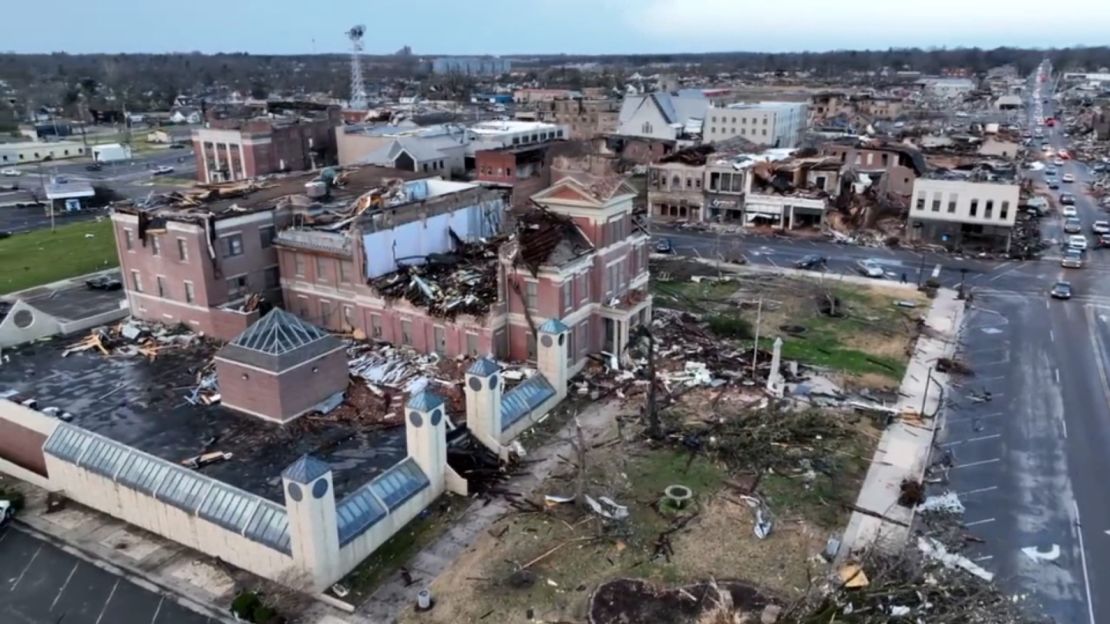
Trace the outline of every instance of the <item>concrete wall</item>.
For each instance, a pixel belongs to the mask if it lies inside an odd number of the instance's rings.
[[[294,564],[291,557],[146,495],[116,483],[112,480],[51,456],[47,454],[46,461],[52,487],[77,502],[202,552],[217,556],[231,564],[272,580],[281,579]]]
[[[4,399],[0,399],[0,471],[44,489],[51,490],[57,489],[51,482],[42,446],[57,427],[59,421],[46,415]]]
[[[1018,212],[1020,188],[1015,184],[976,182],[961,180],[919,179],[915,182],[909,216],[911,221],[937,221],[975,224],[987,226],[1013,226]],[[991,209],[988,217],[988,205]]]

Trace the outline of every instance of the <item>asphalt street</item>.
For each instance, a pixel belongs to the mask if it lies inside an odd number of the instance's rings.
[[[750,263],[788,266],[809,253],[826,256],[830,274],[854,273],[859,260],[872,259],[887,269],[886,279],[917,281],[935,274],[945,287],[968,283],[974,295],[960,342],[961,356],[975,372],[948,392],[938,446],[951,462],[947,482],[931,486],[931,492],[956,491],[967,509],[962,519],[968,533],[982,539],[967,554],[995,575],[1006,590],[1031,598],[1059,623],[1110,624],[1110,593],[1098,590],[1110,588],[1110,500],[1103,481],[1110,475],[1110,276],[1110,249],[1090,249],[1083,269],[1061,268],[1062,247],[1054,246],[1035,261],[997,261],[894,249],[869,248],[777,236],[721,234],[656,227],[656,238],[669,238],[678,254],[714,258],[742,253]],[[1073,173],[1077,180],[1052,193],[1070,192],[1076,196],[1076,208],[1089,242],[1095,242],[1090,230],[1093,221],[1110,218],[1086,192],[1090,173],[1086,164],[1066,159],[1057,174]],[[1055,210],[1041,220],[1042,237],[1063,244],[1063,217]],[[1076,295],[1069,301],[1050,300],[1048,292],[1059,279],[1072,282]],[[1045,138],[1057,150],[1068,146],[1059,128],[1043,128]],[[1029,175],[1048,192],[1043,174],[1031,171]],[[1040,107],[1041,116],[1053,115],[1051,103]],[[1042,97],[1050,97],[1052,84],[1047,82]],[[1037,109],[1031,98],[1027,107],[1032,117]]]
[[[131,582],[75,557],[52,545],[10,527],[0,531],[0,622],[7,624],[208,624],[216,621],[185,608],[164,595],[147,590]]]

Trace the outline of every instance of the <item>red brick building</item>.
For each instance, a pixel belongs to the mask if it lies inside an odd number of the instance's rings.
[[[211,121],[208,127],[193,131],[194,152],[197,162],[197,180],[203,183],[216,183],[253,178],[271,173],[308,170],[334,164],[336,159],[335,127],[341,124],[340,111],[334,108],[310,117],[298,116],[273,116],[244,120],[226,119]]]

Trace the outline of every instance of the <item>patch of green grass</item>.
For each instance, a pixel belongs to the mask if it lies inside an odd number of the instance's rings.
[[[810,330],[801,336],[783,336],[783,344],[782,357],[786,360],[796,360],[804,364],[832,369],[847,373],[856,374],[875,373],[896,381],[901,380],[905,373],[906,363],[887,357],[874,356],[861,351],[843,347],[835,333],[823,333]]]
[[[725,476],[724,469],[700,454],[691,459],[690,454],[669,450],[652,452],[645,456],[636,458],[628,465],[628,474],[632,489],[632,496],[638,500],[656,499],[662,497],[664,489],[671,485],[683,485],[692,489],[695,499],[718,490],[721,486]]]
[[[111,221],[107,219],[62,225],[53,231],[46,229],[13,235],[5,239],[0,239],[0,295],[64,279],[118,266],[118,260]]]
[[[442,498],[428,507],[428,513],[423,516],[418,516],[395,534],[364,560],[341,581],[352,593],[343,599],[353,604],[359,604],[369,597],[386,577],[395,572],[422,548],[432,541],[453,522],[460,517],[465,508],[465,501]]]

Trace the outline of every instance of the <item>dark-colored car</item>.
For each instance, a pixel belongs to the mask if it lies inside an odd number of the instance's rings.
[[[827,266],[827,258],[817,254],[808,254],[796,262],[795,263],[795,268],[807,270],[814,270],[824,268]]]
[[[1069,193],[1064,193],[1060,195],[1059,201],[1063,205],[1075,205],[1076,201],[1075,196]]]
[[[121,280],[110,276],[99,276],[85,281],[86,287],[93,290],[98,290],[113,291],[122,289],[122,284]]]
[[[1048,183],[1047,188],[1051,190],[1057,190],[1060,188],[1060,184],[1057,182],[1053,180]]]
[[[1070,299],[1073,295],[1073,290],[1070,282],[1060,281],[1054,284],[1050,292],[1051,297],[1057,299]]]
[[[674,246],[669,238],[662,238],[657,240],[654,247],[655,252],[658,253],[670,254],[675,253]]]
[[[98,162],[94,162],[86,165],[85,169],[92,172],[101,171],[104,167]]]
[[[178,142],[174,142],[169,145],[170,150],[171,149],[184,149],[188,146],[184,143]]]

